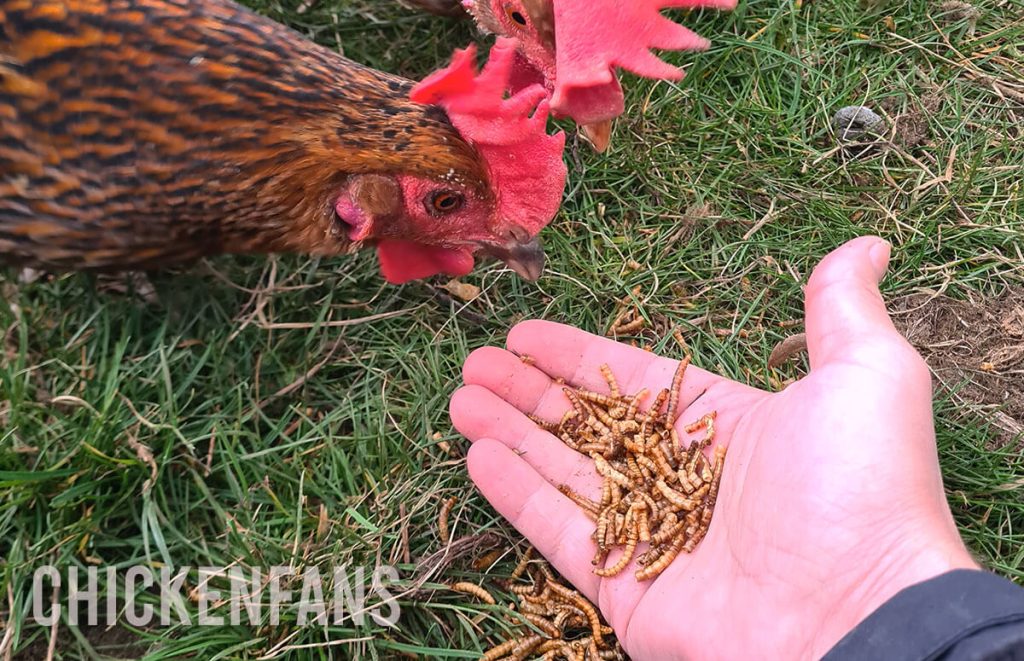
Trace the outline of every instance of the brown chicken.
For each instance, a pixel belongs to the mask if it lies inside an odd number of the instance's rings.
[[[383,275],[394,283],[441,273],[468,273],[479,250],[501,258],[523,277],[537,278],[544,256],[536,236],[556,213],[564,187],[563,134],[546,134],[547,94],[540,86],[506,95],[515,47],[499,42],[478,77],[472,51],[459,52],[450,67],[420,84],[363,67],[227,0],[0,0],[0,261],[52,269],[146,269],[220,253],[291,252],[330,256],[376,245]]]

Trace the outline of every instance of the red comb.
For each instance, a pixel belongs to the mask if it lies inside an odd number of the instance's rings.
[[[551,221],[560,205],[566,177],[566,167],[562,160],[565,141],[564,133],[548,134],[546,129],[549,111],[548,94],[543,85],[530,85],[508,96],[517,49],[516,41],[502,38],[497,41],[483,70],[477,75],[475,63],[476,50],[473,46],[456,52],[449,67],[426,78],[412,90],[410,97],[415,102],[443,107],[456,130],[480,153],[487,164],[493,189],[498,197],[498,217],[504,222],[516,224],[535,235]]]
[[[648,78],[675,80],[683,78],[682,70],[662,60],[651,52],[652,48],[668,50],[700,50],[708,47],[709,42],[688,29],[661,15],[660,10],[670,8],[697,8],[706,7],[728,9],[735,7],[735,0],[555,0],[555,22],[557,50],[557,83],[552,103],[553,108],[560,109],[572,104],[570,96],[582,88],[617,86],[613,67],[619,67]]]

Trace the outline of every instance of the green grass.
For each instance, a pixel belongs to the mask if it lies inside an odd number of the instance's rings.
[[[483,296],[462,311],[422,283],[393,288],[382,285],[371,254],[329,260],[229,258],[155,279],[159,303],[101,290],[93,277],[71,274],[20,286],[13,271],[1,273],[0,335],[5,338],[0,376],[0,612],[23,658],[41,658],[51,632],[29,622],[31,573],[38,564],[310,566],[396,562],[409,583],[417,574],[416,562],[440,549],[435,522],[439,500],[456,495],[455,537],[497,531],[512,560],[517,539],[469,484],[461,457],[466,443],[452,431],[445,407],[469,350],[500,341],[517,319],[543,317],[602,333],[615,313],[615,301],[639,287],[643,312],[655,327],[638,340],[670,355],[679,355],[669,331],[681,326],[701,365],[765,388],[797,374],[797,367],[775,372],[765,365],[771,348],[790,331],[778,324],[801,318],[801,288],[816,261],[848,238],[876,232],[895,244],[894,264],[883,289],[890,298],[922,290],[992,294],[1023,282],[1024,200],[1018,167],[1024,164],[1023,104],[1005,90],[1024,90],[1024,2],[983,0],[975,28],[924,0],[876,3],[749,0],[732,14],[693,14],[687,22],[715,40],[709,53],[673,55],[690,73],[680,85],[627,79],[629,111],[609,155],[598,157],[569,135],[570,184],[563,211],[546,234],[551,270],[537,285],[525,284],[497,266],[484,266],[466,280],[483,287]],[[402,599],[401,627],[178,627],[128,633],[151,658],[256,658],[274,651],[284,658],[392,658],[402,651],[430,658],[469,658],[504,626],[500,611],[476,606],[429,583]],[[936,402],[941,455],[953,512],[970,545],[990,567],[1024,580],[1024,503],[1018,495],[1024,468],[1014,446],[991,450],[997,432],[943,394]],[[360,61],[412,77],[423,76],[476,36],[467,25],[419,15],[386,2],[321,0],[299,15],[299,0],[251,2],[255,8]],[[929,137],[924,145],[896,143],[857,160],[833,151],[829,119],[839,107],[863,102],[893,119],[916,112]],[[131,653],[105,644],[97,632],[63,623],[58,630],[58,658],[74,659]],[[479,578],[464,558],[429,579]],[[157,474],[136,454],[135,442],[152,449]],[[396,315],[344,326],[325,324],[391,312]],[[402,564],[404,529],[413,564]],[[949,181],[928,184],[952,163]],[[274,395],[313,370],[296,388]]]

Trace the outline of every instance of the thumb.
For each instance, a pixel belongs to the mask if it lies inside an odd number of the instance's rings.
[[[807,340],[812,370],[818,366],[843,359],[870,360],[877,350],[890,351],[894,344],[909,348],[893,326],[878,286],[888,266],[891,246],[879,237],[867,236],[852,240],[826,256],[814,271],[805,290],[805,307]]]

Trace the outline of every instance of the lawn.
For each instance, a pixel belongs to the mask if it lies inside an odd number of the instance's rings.
[[[949,500],[963,535],[985,564],[1016,580],[1024,579],[1024,463],[1020,458],[1024,412],[1021,351],[1013,303],[1024,289],[1024,1],[989,0],[974,3],[880,0],[742,0],[735,13],[694,13],[684,20],[715,43],[708,53],[669,56],[689,71],[680,85],[627,79],[629,105],[608,155],[593,154],[567,124],[570,178],[563,210],[545,234],[550,269],[537,284],[527,284],[496,264],[485,265],[463,280],[482,289],[471,303],[449,295],[444,280],[393,287],[383,284],[370,253],[335,259],[228,257],[152,276],[153,294],[139,279],[62,275],[21,283],[15,270],[0,271],[0,614],[7,655],[42,659],[53,635],[58,658],[306,658],[359,657],[475,658],[507,626],[500,610],[443,589],[442,582],[485,579],[471,562],[495,538],[505,554],[486,576],[507,574],[525,544],[472,488],[462,459],[467,443],[452,430],[446,407],[469,350],[501,341],[515,321],[541,317],[605,333],[624,300],[636,304],[648,323],[631,341],[670,356],[683,355],[672,331],[679,329],[697,364],[766,389],[777,389],[806,370],[805,358],[771,369],[766,362],[775,344],[801,329],[801,289],[817,260],[847,239],[874,232],[894,243],[894,263],[882,289],[937,369],[936,408],[940,449]],[[41,627],[31,621],[31,576],[38,565],[328,566],[397,564],[404,590],[400,627],[279,625],[163,628]],[[383,0],[251,0],[252,7],[363,63],[418,79],[447,60],[453,49],[480,37],[466,24],[425,16]],[[837,150],[829,118],[846,105],[869,105],[889,122],[885,138],[864,151]],[[471,539],[445,552],[436,528],[439,502],[454,495],[453,537]],[[920,324],[945,314],[959,323]],[[945,331],[975,323],[954,338]]]

